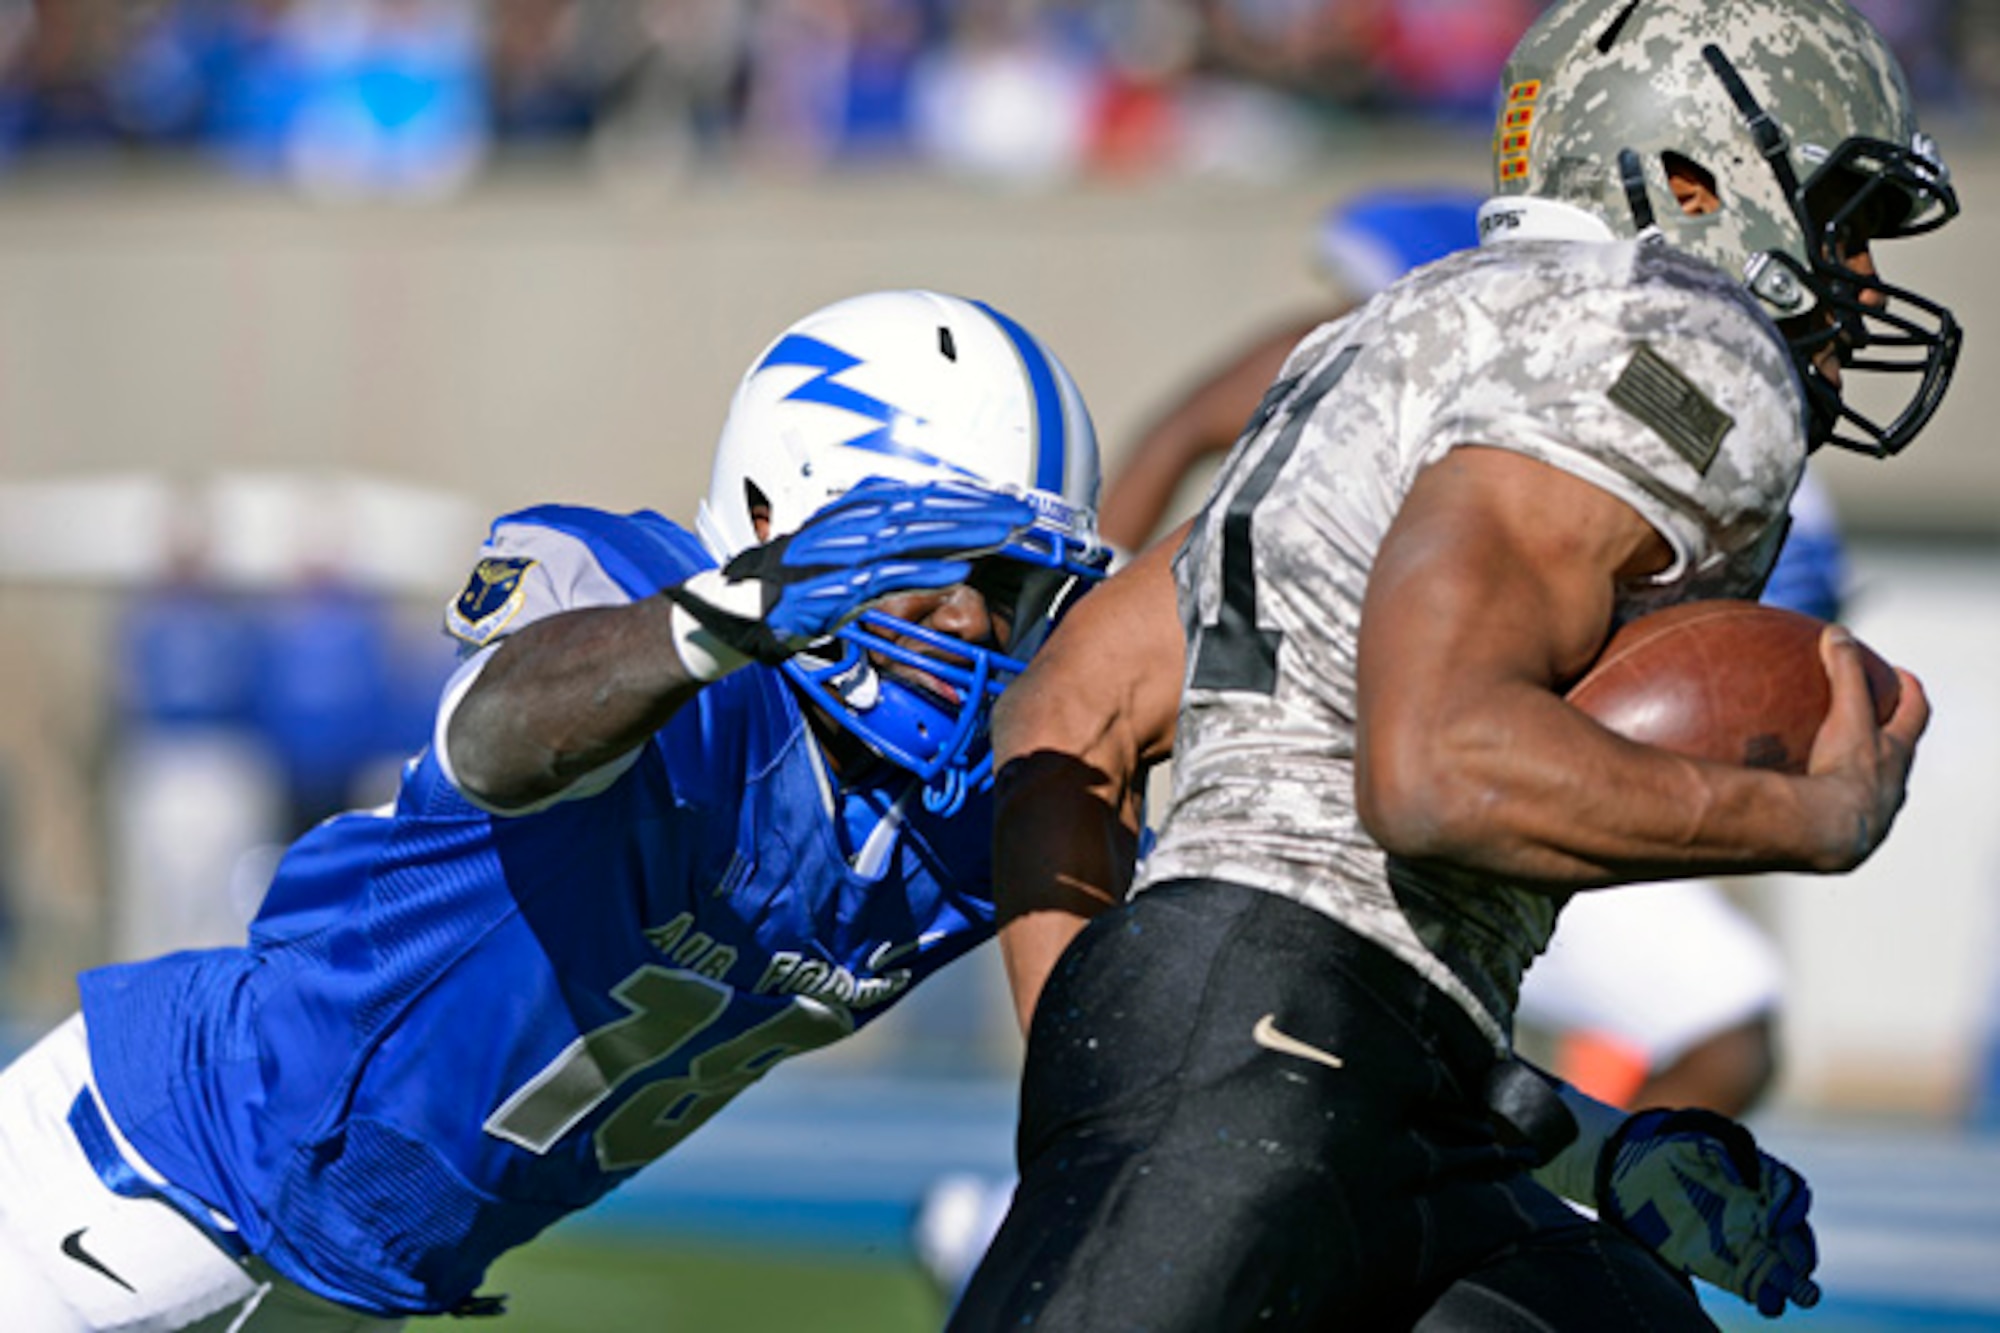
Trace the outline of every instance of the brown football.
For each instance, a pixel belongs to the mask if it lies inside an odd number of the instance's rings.
[[[1794,773],[1805,772],[1812,742],[1826,712],[1831,694],[1817,646],[1825,622],[1809,615],[1741,600],[1708,600],[1685,603],[1638,618],[1617,629],[1592,667],[1566,694],[1570,702],[1613,731],[1631,739],[1705,759]],[[1901,690],[1894,669],[1863,644],[1864,663],[1879,721],[1894,712]]]

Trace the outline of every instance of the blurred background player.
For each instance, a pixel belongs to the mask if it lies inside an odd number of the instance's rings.
[[[931,292],[884,292],[836,303],[792,325],[741,380],[693,533],[657,516],[548,505],[499,518],[445,621],[465,659],[445,689],[430,747],[408,763],[393,804],[329,818],[290,847],[243,946],[179,953],[84,974],[82,1010],[0,1074],[0,1285],[20,1333],[107,1329],[394,1330],[411,1314],[495,1312],[476,1289],[495,1258],[625,1182],[783,1058],[849,1036],[992,931],[988,706],[1036,648],[1067,591],[1098,576],[1095,434],[1071,378],[1037,338],[991,307]]]
[[[1396,186],[1358,193],[1326,210],[1314,242],[1316,269],[1332,288],[1330,301],[1274,325],[1235,350],[1155,416],[1110,474],[1100,512],[1100,532],[1114,548],[1133,555],[1180,516],[1177,500],[1187,482],[1203,465],[1220,459],[1235,444],[1263,394],[1300,340],[1319,325],[1342,315],[1410,270],[1478,243],[1477,211],[1488,195],[1454,186]]]

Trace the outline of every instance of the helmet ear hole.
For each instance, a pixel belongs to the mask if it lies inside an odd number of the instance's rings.
[[[1661,162],[1681,211],[1688,216],[1704,216],[1721,210],[1721,203],[1715,174],[1703,165],[1677,152],[1669,150],[1661,153]]]
[[[748,477],[743,479],[745,508],[753,529],[758,533],[760,540],[768,540],[772,509],[769,497]]]

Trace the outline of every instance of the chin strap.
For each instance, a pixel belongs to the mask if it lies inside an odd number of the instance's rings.
[[[1800,230],[1808,245],[1815,244],[1815,228],[1805,209],[1802,191],[1789,156],[1789,142],[1781,125],[1760,105],[1737,69],[1718,45],[1711,43],[1703,46],[1702,55],[1741,114],[1758,152],[1772,172]],[[1784,311],[1798,312],[1815,298],[1806,285],[1772,254],[1752,254],[1748,259],[1743,277],[1751,292]]]

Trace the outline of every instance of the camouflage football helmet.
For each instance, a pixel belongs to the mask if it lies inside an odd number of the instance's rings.
[[[1934,141],[1920,131],[1906,79],[1882,37],[1844,0],[1558,0],[1520,41],[1506,66],[1494,148],[1499,200],[1550,201],[1560,234],[1589,234],[1589,215],[1617,236],[1657,236],[1740,277],[1787,332],[1806,384],[1813,417],[1812,440],[1888,456],[1904,447],[1934,413],[1951,377],[1960,344],[1959,325],[1945,307],[1848,265],[1849,238],[1884,239],[1931,231],[1958,213],[1957,199]],[[1863,410],[1812,369],[1813,354],[1836,338],[1845,368],[1902,377],[1867,393]],[[1712,188],[1721,206],[1702,217],[1684,214],[1669,184],[1674,169]]]

